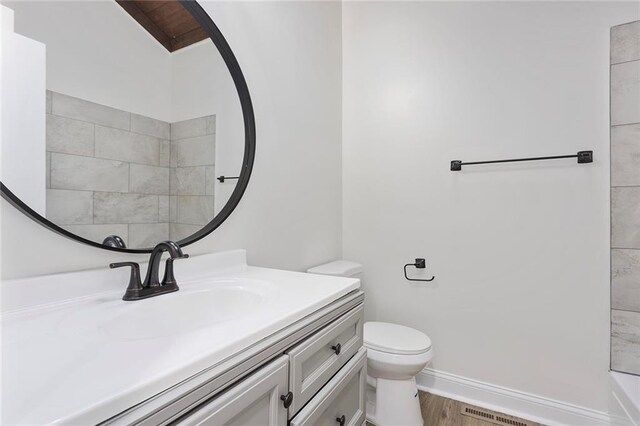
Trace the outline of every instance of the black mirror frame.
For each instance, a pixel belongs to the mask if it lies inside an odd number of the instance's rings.
[[[180,246],[187,246],[207,236],[222,224],[237,207],[248,185],[254,163],[256,143],[255,118],[251,99],[247,84],[237,60],[225,38],[208,14],[196,0],[178,0],[201,25],[219,51],[232,77],[240,100],[243,116],[245,135],[245,147],[242,166],[237,185],[224,207],[210,222],[197,232],[184,239],[177,242]],[[0,181],[0,190],[3,198],[23,213],[41,225],[59,234],[79,242],[110,251],[133,253],[150,253],[153,248],[143,249],[135,249],[111,247],[83,238],[64,229],[42,216],[27,205]]]

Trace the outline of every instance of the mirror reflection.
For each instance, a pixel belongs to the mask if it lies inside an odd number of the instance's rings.
[[[95,242],[145,250],[164,240],[179,241],[200,230],[223,208],[234,188],[240,172],[244,148],[244,132],[241,108],[233,81],[220,54],[198,22],[176,1],[102,1],[3,1],[15,14],[15,32],[25,37],[17,48],[22,57],[31,60],[29,92],[16,95],[23,100],[18,111],[24,123],[42,123],[41,131],[35,126],[28,130],[18,122],[6,123],[12,136],[8,147],[3,147],[2,182],[28,205],[50,221],[77,235]],[[42,118],[32,120],[36,113]]]

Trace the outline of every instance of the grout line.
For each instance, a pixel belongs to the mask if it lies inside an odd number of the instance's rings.
[[[611,124],[610,128],[619,127],[628,126],[632,126],[640,124],[640,122],[632,122],[628,123],[612,124]]]
[[[51,180],[52,174],[52,159],[51,152],[49,152],[49,160],[48,158],[49,165],[48,163],[49,170],[48,174],[49,180],[49,189],[51,189],[52,184]]]
[[[106,124],[93,121],[80,119],[75,117],[71,117],[64,115],[52,113],[46,113],[46,115],[51,115],[62,118],[83,123],[91,124],[95,126],[98,126],[110,129],[118,130],[124,132],[148,137],[163,141],[170,141],[170,139],[157,136],[146,133],[137,132],[129,129],[124,129],[120,127],[114,127]]]
[[[96,199],[96,195],[97,195],[95,191],[93,191],[93,193],[92,197],[94,206],[93,217],[93,224],[96,224],[96,213],[95,209]]]
[[[82,192],[94,192],[97,190],[91,189],[76,189],[70,188],[56,187],[54,188],[50,188],[48,189],[59,190],[69,191]],[[97,191],[100,192],[105,192],[103,191]]]
[[[620,309],[612,307],[611,310],[614,311],[619,311],[633,313],[640,314],[640,311],[636,311],[628,309]]]
[[[170,168],[170,166],[161,166],[152,164],[136,162],[134,161],[129,161],[104,157],[90,156],[79,154],[65,152],[55,151],[48,150],[48,152],[54,153],[59,155],[63,155],[86,158],[102,160],[113,161],[117,162],[137,165],[150,167],[161,168]],[[198,167],[196,166],[188,166],[191,167]]]
[[[98,123],[94,121],[92,121],[80,119],[76,117],[72,117],[65,115],[55,113],[51,112],[52,113],[47,113],[47,114],[67,119],[84,123],[92,124],[103,127],[118,130],[125,132],[130,132],[130,131],[121,127],[115,127],[102,123]]]
[[[636,58],[638,59],[633,59],[619,62],[611,63],[610,64],[611,68],[612,67],[616,65],[624,64],[633,62],[637,62],[640,61],[640,58]]]
[[[95,193],[96,192],[92,191],[91,203],[92,213],[92,224],[95,224]]]
[[[611,247],[611,250],[640,250],[640,248],[632,247]]]

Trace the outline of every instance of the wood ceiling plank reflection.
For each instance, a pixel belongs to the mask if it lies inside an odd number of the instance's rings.
[[[172,52],[208,38],[206,32],[187,10],[177,0],[115,0],[126,11],[151,35],[170,52]]]

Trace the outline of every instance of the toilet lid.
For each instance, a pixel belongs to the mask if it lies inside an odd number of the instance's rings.
[[[364,345],[368,348],[379,351],[393,354],[412,355],[420,354],[428,351],[431,347],[431,339],[425,334],[412,328],[396,324],[381,322],[368,322],[364,324]]]

